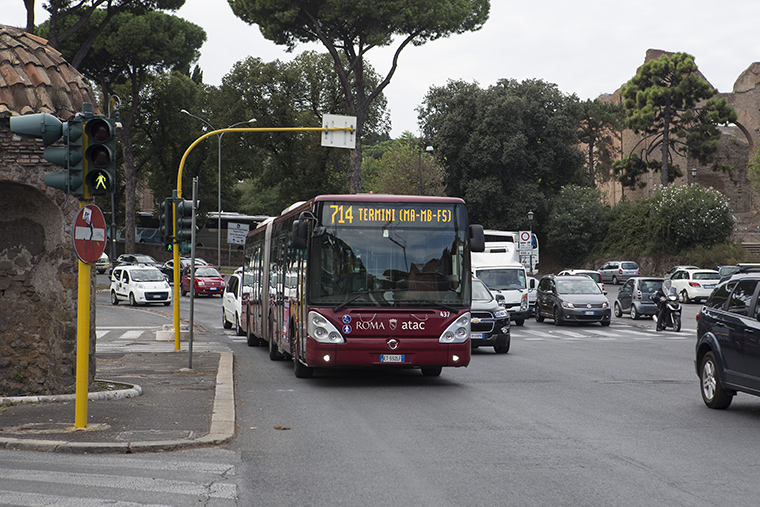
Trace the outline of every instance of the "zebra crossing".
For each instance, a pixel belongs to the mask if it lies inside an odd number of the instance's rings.
[[[510,330],[512,338],[527,341],[562,341],[566,342],[583,341],[608,342],[631,341],[645,341],[668,340],[673,341],[694,340],[696,336],[696,329],[682,328],[679,333],[669,329],[658,332],[653,328],[650,330],[623,324],[613,324],[608,327],[573,326],[559,327],[531,322],[530,324],[522,326],[511,326]]]
[[[150,326],[109,326],[107,327],[97,327],[96,332],[96,353],[151,352],[163,352],[174,349],[174,339],[158,339],[159,333],[164,327]],[[208,351],[217,352],[224,352],[229,351],[229,347],[218,340],[218,336],[195,332],[193,342],[193,350],[200,352]],[[182,342],[186,344],[187,338],[183,335]]]
[[[127,507],[138,506],[176,506],[199,505],[221,507],[237,505],[236,466],[231,452],[209,453],[199,460],[183,459],[175,455],[71,455],[2,450],[0,454],[0,505],[25,506],[53,505],[62,507],[111,506]]]

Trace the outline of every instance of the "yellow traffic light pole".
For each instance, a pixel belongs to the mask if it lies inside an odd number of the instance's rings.
[[[278,128],[256,127],[247,127],[243,128],[228,128],[220,129],[208,132],[195,140],[186,150],[180,162],[177,179],[177,198],[182,198],[182,177],[185,161],[192,150],[203,140],[214,135],[230,132],[319,132],[355,131],[355,127],[282,127]],[[173,205],[174,237],[173,245],[174,283],[174,308],[173,323],[175,335],[175,351],[180,350],[180,309],[179,305],[180,283],[180,260],[178,244],[176,239],[177,231],[176,222],[177,218],[176,201]],[[193,291],[192,287],[190,293],[192,298]]]

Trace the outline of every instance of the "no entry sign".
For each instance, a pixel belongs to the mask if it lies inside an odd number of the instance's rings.
[[[97,205],[89,204],[80,209],[75,219],[73,231],[73,242],[76,253],[80,260],[85,263],[92,263],[98,260],[104,251],[106,244],[106,227],[104,215]]]

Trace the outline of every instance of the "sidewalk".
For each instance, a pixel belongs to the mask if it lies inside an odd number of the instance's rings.
[[[91,392],[89,397],[87,429],[75,429],[75,395],[44,397],[0,397],[0,448],[75,453],[126,453],[148,451],[164,451],[219,444],[229,441],[235,434],[235,414],[232,352],[201,351],[193,353],[193,368],[188,370],[188,351],[165,352],[111,352],[97,353],[96,381],[109,381],[115,383],[114,390]]]

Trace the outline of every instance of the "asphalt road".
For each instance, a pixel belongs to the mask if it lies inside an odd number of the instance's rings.
[[[497,355],[490,349],[477,349],[467,369],[445,369],[440,377],[428,378],[413,370],[358,370],[318,371],[312,379],[295,379],[290,362],[272,362],[264,348],[251,348],[231,331],[220,328],[220,298],[199,298],[195,300],[197,322],[235,352],[238,433],[234,441],[224,447],[163,455],[131,455],[128,465],[132,474],[144,459],[146,466],[159,467],[155,460],[226,466],[225,481],[236,483],[236,505],[367,505],[664,506],[755,506],[760,495],[755,450],[760,444],[760,398],[739,394],[728,411],[712,411],[702,404],[693,363],[697,305],[685,305],[683,331],[656,333],[651,320],[616,319],[608,329],[595,325],[555,327],[550,321],[514,326],[510,354]],[[98,307],[98,322],[117,315],[129,322],[130,307],[117,310],[105,303]],[[40,468],[64,469],[71,458],[52,455]],[[160,476],[185,481],[181,470],[167,469]],[[0,451],[0,468],[13,459]],[[93,464],[82,456],[84,471]],[[233,501],[225,496],[219,504],[228,505]],[[183,319],[189,300],[183,297]]]

